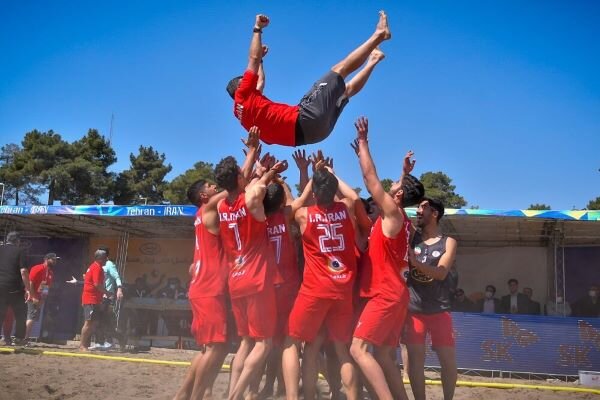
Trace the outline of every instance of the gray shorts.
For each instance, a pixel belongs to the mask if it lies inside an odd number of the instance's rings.
[[[85,304],[83,305],[84,315],[84,320],[87,321],[99,321],[103,316],[104,309],[104,305],[102,304]]]
[[[39,303],[35,304],[31,301],[27,301],[27,320],[29,320],[38,321],[40,316],[41,310],[41,304]]]
[[[305,95],[301,100],[299,104],[300,109],[296,129],[302,131],[300,136],[297,131],[296,140],[296,146],[300,145],[316,143],[321,141],[328,137],[335,125],[344,107],[348,104],[349,100],[345,95],[346,87],[344,79],[337,72],[329,71],[322,78],[315,82],[311,89]]]

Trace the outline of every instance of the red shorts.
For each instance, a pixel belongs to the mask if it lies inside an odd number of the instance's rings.
[[[288,286],[282,285],[275,288],[277,309],[277,324],[275,336],[273,341],[275,345],[281,345],[286,337],[289,333],[289,317],[298,293],[298,286]]]
[[[214,343],[225,343],[227,339],[227,313],[226,309],[225,296],[220,296],[212,297],[190,298],[189,301],[191,306],[193,318],[191,329],[192,334],[199,345],[204,345]]]
[[[364,340],[376,346],[386,346],[397,347],[400,339],[407,311],[408,301],[408,297],[403,298],[401,302],[385,299],[380,296],[376,296],[368,300],[360,316],[353,336]]]
[[[276,307],[275,290],[274,286],[270,284],[266,284],[263,290],[254,294],[238,298],[231,299],[232,309],[236,323],[238,335],[241,337],[249,337],[253,339],[268,339],[273,337],[275,333],[277,312]]]
[[[352,332],[353,313],[352,298],[342,299],[344,300],[318,298],[304,294],[300,292],[297,297],[289,318],[289,336],[303,341],[310,342],[314,341],[323,323],[328,330],[328,338],[332,341],[347,343],[351,342]]]
[[[433,314],[417,314],[409,313],[406,319],[404,335],[402,341],[405,344],[425,344],[427,332],[430,332],[432,344],[432,348],[439,347],[455,347],[454,333],[451,314],[448,312],[442,312]]]

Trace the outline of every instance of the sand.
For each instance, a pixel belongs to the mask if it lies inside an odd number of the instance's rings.
[[[171,399],[183,380],[187,367],[158,365],[117,361],[42,355],[3,353],[0,357],[0,399],[13,400],[52,399]],[[454,399],[491,399],[522,400],[600,399],[598,395],[587,393],[574,393],[547,391],[531,389],[502,389],[457,387]],[[109,352],[95,353],[111,356],[119,356],[176,361],[190,361],[197,352],[189,350],[153,349],[146,353],[134,354],[125,354]],[[215,400],[222,399],[228,385],[228,373],[222,372],[216,381],[213,393]],[[440,386],[427,386],[428,399],[438,400],[443,398]],[[493,382],[549,385],[544,381],[533,381],[502,379],[495,378]],[[39,347],[34,349],[56,350],[76,352],[74,346],[62,346],[58,348]],[[459,380],[470,380],[489,381],[489,378],[482,378],[459,376]],[[327,387],[325,382],[319,382],[321,392],[326,393]],[[576,384],[562,383],[561,386],[580,387]],[[413,398],[408,385],[409,398]]]

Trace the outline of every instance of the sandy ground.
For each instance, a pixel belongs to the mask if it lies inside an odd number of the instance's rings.
[[[0,400],[61,399],[171,399],[183,380],[187,367],[158,365],[117,361],[29,354],[0,354]],[[457,387],[455,399],[495,399],[518,400],[600,399],[599,395],[584,393],[575,393],[522,389],[498,389]],[[189,350],[153,349],[149,353],[131,354],[110,353],[105,352],[96,354],[179,361],[190,361],[196,353]],[[221,373],[216,381],[213,393],[216,400],[222,399],[228,385],[228,373]],[[441,386],[427,386],[428,399],[442,400]],[[501,379],[494,379],[494,382],[549,385],[544,381],[532,381]],[[34,348],[76,352],[72,345],[51,348],[39,346]],[[459,376],[459,380],[489,380],[484,378]],[[323,393],[327,392],[326,382],[319,382],[320,388]],[[575,384],[561,384],[573,387],[579,387]],[[408,385],[409,398],[413,398]]]

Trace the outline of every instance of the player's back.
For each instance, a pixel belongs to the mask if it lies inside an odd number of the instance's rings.
[[[295,244],[287,222],[285,214],[283,210],[278,210],[267,217],[267,228],[268,236],[272,251],[277,265],[277,269],[284,285],[297,286],[300,284],[300,275],[299,271]]]

